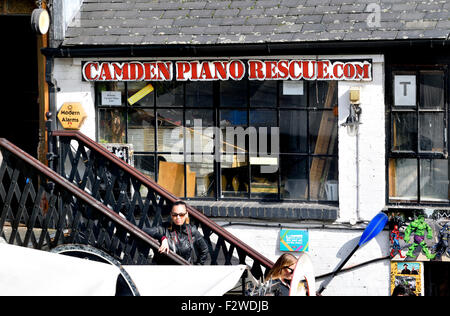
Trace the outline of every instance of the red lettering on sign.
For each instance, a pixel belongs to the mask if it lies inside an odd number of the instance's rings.
[[[97,74],[99,66],[100,65],[96,62],[88,62],[90,63],[86,63],[83,68],[83,76],[85,80],[90,81],[94,81],[98,79],[98,74]],[[93,69],[95,73],[95,75],[94,76]]]
[[[201,68],[200,79],[205,80],[212,80],[212,77],[210,67],[208,62],[204,62],[203,64],[202,62]]]
[[[318,61],[317,64],[317,79],[320,80],[326,80],[330,79],[330,74],[327,72],[329,71],[328,69],[330,65],[330,62],[328,61]]]
[[[302,63],[299,61],[292,61],[289,65],[289,70],[290,78],[293,80],[300,80],[302,77]]]
[[[83,65],[82,72],[83,79],[87,81],[167,81],[175,80],[186,81],[236,80],[242,80],[246,73],[246,66],[240,59],[230,61],[184,61],[176,62],[175,70],[176,74],[175,79],[173,74],[174,68],[172,62],[105,62],[101,63],[95,62],[88,62]],[[278,61],[270,60],[265,61],[252,60],[248,62],[248,80],[363,80],[367,81],[372,80],[372,65],[369,61],[359,62],[332,62],[328,60],[282,60]]]
[[[245,73],[245,66],[242,61],[239,61],[235,60],[231,62],[230,63],[229,68],[229,72],[230,76],[232,79],[237,81],[242,79],[244,77]]]
[[[371,80],[370,65],[370,64],[366,62],[364,63],[355,63],[356,73],[356,75],[357,79],[364,80]]]
[[[172,62],[159,62],[157,63],[158,71],[158,75],[157,79],[160,80],[166,81],[170,81],[173,79],[172,72]]]
[[[264,80],[265,76],[265,73],[263,69],[264,67],[264,65],[262,61],[250,61],[248,62],[249,66],[249,79],[252,80]]]
[[[99,76],[99,80],[100,79],[104,81],[113,81],[110,68],[110,64],[108,63],[103,63],[102,62]]]
[[[184,81],[190,79],[190,76],[187,76],[187,75],[191,70],[190,64],[187,62],[178,62],[176,63],[177,75],[177,80]]]
[[[213,62],[215,69],[215,75],[214,79],[219,80],[228,80],[229,76],[228,77],[227,65],[228,67],[228,62]]]
[[[278,62],[278,66],[279,76],[278,74],[279,79],[286,80],[289,78],[289,70],[288,65],[289,67],[289,62],[285,60]]]

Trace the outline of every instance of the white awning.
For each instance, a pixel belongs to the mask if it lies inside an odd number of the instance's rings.
[[[136,285],[140,295],[145,296],[222,296],[237,285],[242,275],[246,269],[246,265],[224,266],[154,266],[123,266],[128,273]]]
[[[116,266],[59,254],[6,244],[0,244],[0,296],[115,296],[117,280],[121,270]],[[175,265],[167,266],[147,265],[149,266],[122,266],[136,286],[140,295],[145,296],[222,296],[235,287],[246,269],[246,265],[232,266],[179,266]]]
[[[120,270],[114,266],[97,262],[33,249],[5,244],[0,244],[0,296],[115,296],[117,280]]]

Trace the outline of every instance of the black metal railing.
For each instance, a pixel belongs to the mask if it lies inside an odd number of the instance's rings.
[[[124,218],[131,224],[140,229],[161,224],[170,211],[171,206],[178,198],[160,186],[152,180],[111,153],[105,148],[79,132],[69,131],[53,131],[52,136],[58,138],[58,173],[69,181]],[[265,270],[272,267],[273,263],[211,220],[202,213],[188,205],[188,210],[190,217],[202,232],[209,246],[210,258],[209,264],[216,265],[246,264],[251,267],[252,274],[258,278],[262,276]]]
[[[84,191],[80,189],[5,139],[0,139],[1,164],[0,169],[0,237],[6,240],[10,244],[44,250],[51,250],[58,246],[66,244],[80,244],[89,245],[104,251],[123,264],[133,265],[150,263],[150,250],[157,251],[159,243],[117,213],[113,212]],[[176,254],[170,253],[169,258],[176,264],[190,264]]]

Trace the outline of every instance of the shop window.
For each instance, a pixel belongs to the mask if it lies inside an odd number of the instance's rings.
[[[250,81],[245,78],[241,81],[207,82],[134,82],[100,83],[96,84],[98,119],[98,142],[108,143],[112,142],[133,144],[135,167],[162,186],[179,197],[193,199],[214,199],[312,201],[337,202],[338,158],[337,141],[338,121],[336,116],[337,98],[337,82],[277,81]]]
[[[389,202],[404,203],[449,203],[448,136],[448,102],[446,98],[448,86],[446,68],[436,68],[434,69],[415,69],[410,71],[393,69],[392,74],[392,95],[389,107],[390,126],[389,164]]]

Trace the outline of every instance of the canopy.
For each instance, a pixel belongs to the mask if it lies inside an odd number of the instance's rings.
[[[246,269],[245,265],[233,266],[124,266],[124,268],[132,278],[141,296],[221,296],[235,287],[242,275]]]
[[[87,260],[65,255],[5,244],[0,244],[0,296],[112,296],[116,294],[116,283],[121,270],[113,265]],[[243,273],[246,269],[246,265],[232,266],[163,266],[150,265],[146,266],[126,266],[122,267],[129,275],[136,286],[140,295],[145,296],[222,296],[236,286]]]
[[[117,278],[121,271],[116,267],[111,265],[33,249],[5,244],[0,244],[0,296],[111,296],[115,295]]]

